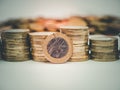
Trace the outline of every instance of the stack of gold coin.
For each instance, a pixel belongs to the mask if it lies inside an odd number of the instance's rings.
[[[1,40],[1,36],[0,38],[0,59],[2,59],[2,47]]]
[[[47,37],[48,36],[54,33],[55,32],[32,32],[34,33],[29,33],[31,41],[31,46],[32,52],[33,60],[37,61],[46,62],[47,60],[45,57],[44,53],[43,52],[42,46],[43,42]]]
[[[91,59],[97,61],[114,61],[118,59],[119,59],[118,48],[118,38],[114,36],[110,36],[100,35],[94,35],[90,36],[90,45],[91,55]]]
[[[29,40],[28,36],[29,30],[27,29],[13,29],[11,30],[3,31],[1,37],[2,35],[1,39],[2,37],[2,46],[3,44],[2,48],[3,48],[2,52],[3,58],[4,60],[13,61],[23,61],[28,60],[30,59],[29,46]]]
[[[69,61],[77,61],[75,62],[80,61],[84,61],[88,60],[88,33],[89,35],[88,27],[84,26],[62,26],[60,27],[61,31],[62,32],[66,34],[66,35],[70,37],[73,42],[73,52],[72,56]]]

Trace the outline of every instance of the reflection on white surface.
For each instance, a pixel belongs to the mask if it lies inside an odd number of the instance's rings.
[[[90,61],[80,62],[70,62],[63,64],[55,64],[39,62],[30,61],[20,62],[14,62],[0,61],[0,90],[120,90],[120,67],[120,60],[112,62],[97,62],[89,60]]]

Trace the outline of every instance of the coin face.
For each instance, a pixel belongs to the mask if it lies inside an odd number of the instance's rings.
[[[46,38],[43,44],[43,51],[45,55],[45,56],[47,59],[49,61],[53,63],[64,63],[71,57],[73,49],[72,44],[72,42],[69,37],[68,38],[65,34],[59,33],[55,32],[57,33],[55,33],[51,35]]]
[[[54,38],[48,43],[47,48],[48,52],[52,57],[56,58],[60,58],[64,56],[65,56],[68,51],[68,45],[66,41],[62,38],[60,37],[56,37],[58,38]]]
[[[99,41],[107,42],[108,40],[108,42],[117,40],[117,38],[113,36],[100,35],[91,35],[90,38],[90,40],[94,41],[98,41],[101,42]]]

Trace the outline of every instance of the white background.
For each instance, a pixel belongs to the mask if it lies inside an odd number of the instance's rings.
[[[119,16],[120,18],[120,0],[0,0],[0,20],[4,20],[9,18],[22,17],[33,17],[42,16],[47,17],[60,18],[67,17],[73,15],[96,15],[100,16],[101,15],[112,15]]]

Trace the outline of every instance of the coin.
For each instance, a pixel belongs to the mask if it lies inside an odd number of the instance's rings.
[[[98,35],[92,35],[90,38],[90,44],[91,56],[90,54],[91,58],[92,59],[96,61],[113,61],[118,59],[119,58],[118,49],[118,38],[117,38],[113,36]]]
[[[30,35],[30,39],[32,51],[32,54],[33,60],[42,62],[46,62],[47,60],[44,55],[42,46],[43,42],[47,37],[48,36],[56,32],[34,32],[29,34]]]
[[[72,42],[69,37],[64,34],[60,33],[55,33],[51,35],[46,38],[43,44],[43,51],[45,55],[45,56],[47,59],[49,61],[53,63],[64,63],[68,61],[72,54]]]
[[[6,60],[11,61],[20,61],[29,60],[30,58],[30,54],[29,50],[30,52],[29,41],[28,35],[29,31],[28,29],[13,29],[11,30],[3,31],[1,36],[2,36],[3,53],[1,54],[3,54],[3,58]]]
[[[69,38],[70,36],[71,41],[72,39],[73,45],[73,52],[72,56],[69,61],[84,61],[88,60],[88,36],[89,34],[88,27],[84,26],[61,26],[60,28],[63,33],[65,33]]]

